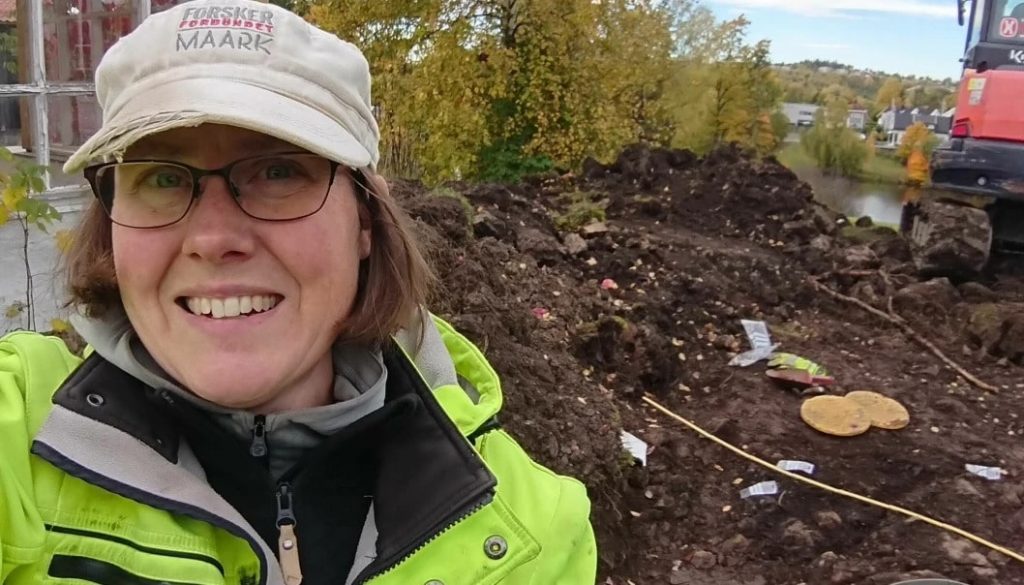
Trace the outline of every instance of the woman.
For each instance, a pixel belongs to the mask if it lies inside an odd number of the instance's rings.
[[[535,464],[495,422],[502,398],[497,377],[476,347],[421,308],[430,278],[404,218],[376,173],[378,130],[371,110],[368,65],[358,50],[278,7],[244,0],[195,0],[153,16],[108,51],[97,71],[97,93],[104,112],[103,127],[65,165],[69,172],[83,168],[97,199],[87,214],[68,261],[72,295],[83,314],[73,321],[92,349],[83,362],[53,338],[17,332],[0,341],[0,578],[4,585],[52,582],[139,584],[590,584],[595,580],[596,554],[584,487]]]

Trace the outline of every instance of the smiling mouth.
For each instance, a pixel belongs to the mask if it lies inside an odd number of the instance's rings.
[[[175,302],[185,310],[195,315],[215,319],[235,318],[248,316],[273,310],[284,298],[278,295],[247,295],[218,298],[202,297],[179,297]]]

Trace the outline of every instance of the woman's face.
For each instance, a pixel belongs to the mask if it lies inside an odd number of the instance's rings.
[[[222,177],[206,177],[202,194],[182,221],[163,228],[144,230],[113,225],[112,238],[114,261],[120,291],[127,314],[145,347],[165,370],[190,391],[221,406],[271,412],[307,407],[328,402],[333,374],[330,349],[344,319],[350,312],[356,294],[360,261],[370,253],[369,223],[365,208],[357,202],[352,180],[340,170],[321,211],[294,221],[271,222],[250,218],[236,205]],[[126,159],[162,159],[178,161],[204,169],[219,168],[241,158],[299,150],[292,145],[259,133],[228,126],[208,125],[172,130],[141,140],[128,151]],[[250,313],[216,318],[218,303],[228,315],[248,308]],[[202,315],[204,303],[210,303],[214,314]]]

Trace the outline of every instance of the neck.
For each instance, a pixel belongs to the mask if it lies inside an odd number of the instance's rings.
[[[250,409],[253,413],[268,415],[288,411],[299,410],[323,406],[333,403],[334,372],[332,352],[328,351],[304,377],[297,380],[290,389],[282,393],[271,400]]]

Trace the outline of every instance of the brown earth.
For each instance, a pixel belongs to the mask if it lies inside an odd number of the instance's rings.
[[[400,182],[394,188],[436,249],[434,257],[444,287],[434,308],[481,346],[503,378],[506,401],[502,421],[543,464],[583,479],[590,491],[600,550],[600,584],[885,584],[915,577],[940,576],[980,585],[1024,583],[1024,564],[916,521],[782,478],[705,440],[646,406],[640,399],[646,393],[723,439],[767,460],[795,459],[813,462],[820,481],[918,511],[1018,551],[1024,551],[1024,406],[1024,281],[1019,270],[1004,270],[973,283],[923,282],[914,274],[905,242],[878,227],[857,232],[857,245],[838,233],[843,221],[812,203],[810,188],[773,160],[756,163],[739,151],[725,148],[701,160],[684,151],[650,151],[637,146],[607,168],[590,160],[581,176],[546,176],[509,186],[454,185],[435,191]],[[800,421],[801,392],[776,385],[765,376],[765,362],[743,369],[727,366],[732,355],[747,348],[741,318],[764,319],[782,350],[810,357],[830,370],[838,382],[828,393],[873,389],[899,400],[910,410],[911,426],[897,432],[874,429],[861,436],[839,439],[818,433]],[[865,311],[822,294],[807,282],[811,276],[844,293],[903,314],[923,336],[1000,392],[994,395],[974,388],[896,328]],[[649,442],[648,467],[635,466],[618,443],[622,428]],[[780,482],[782,495],[742,500],[741,488],[770,478]],[[1010,474],[998,482],[966,474],[965,462],[1001,466]],[[581,228],[604,207],[607,222]],[[610,278],[619,288],[601,287]]]

